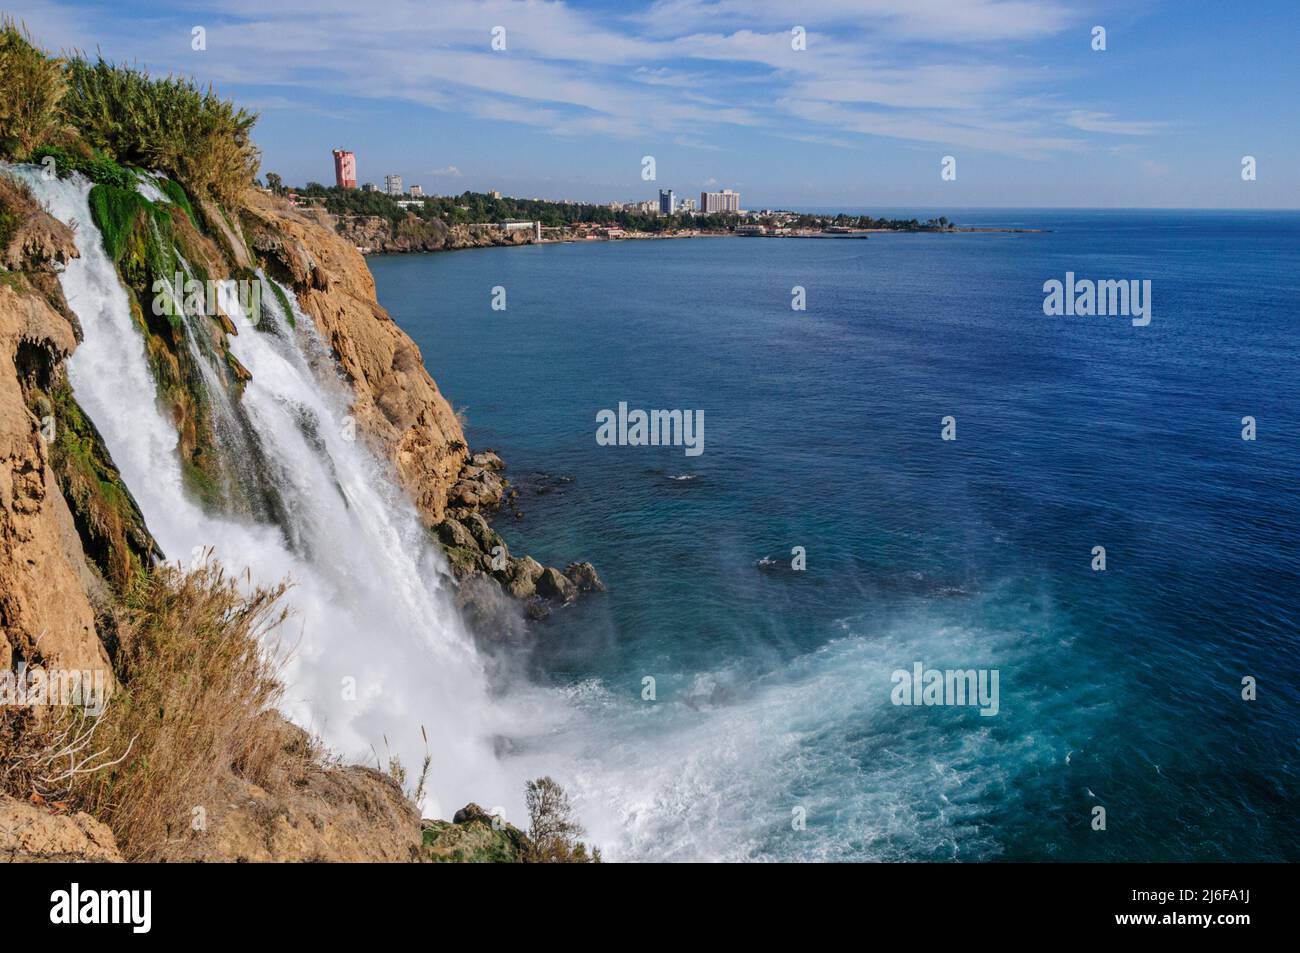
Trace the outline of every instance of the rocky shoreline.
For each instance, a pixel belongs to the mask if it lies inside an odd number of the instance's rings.
[[[488,225],[448,225],[438,219],[424,220],[410,213],[394,225],[383,217],[352,215],[337,216],[321,211],[321,215],[330,220],[330,227],[363,254],[427,252],[498,246],[513,246],[532,243],[532,234],[521,232],[505,232]]]
[[[514,505],[515,493],[504,473],[505,463],[494,451],[477,452],[467,461],[450,490],[444,519],[432,527],[457,580],[457,602],[476,636],[489,644],[516,640],[524,634],[519,614],[510,610],[511,602],[503,602],[503,595],[521,608],[523,620],[542,621],[556,608],[573,604],[584,593],[605,591],[605,587],[591,562],[571,562],[563,569],[546,567],[528,555],[512,556],[504,539],[491,525],[487,516],[497,514],[503,506]]]

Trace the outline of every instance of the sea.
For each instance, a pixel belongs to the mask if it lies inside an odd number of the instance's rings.
[[[525,775],[550,774],[569,790],[578,817],[609,859],[807,861],[1272,861],[1300,859],[1297,738],[1300,721],[1300,212],[934,209],[962,226],[1040,231],[872,234],[869,238],[779,239],[725,237],[557,244],[369,257],[380,301],[420,347],[427,368],[463,419],[471,448],[496,450],[506,461],[518,504],[495,521],[512,550],[553,566],[590,559],[607,586],[536,624],[514,654],[514,689],[553,709],[499,748]],[[1149,324],[1124,315],[1045,315],[1046,283],[1149,281]],[[702,448],[597,441],[600,414],[620,408],[702,414]],[[996,705],[952,691],[969,672],[996,689]]]

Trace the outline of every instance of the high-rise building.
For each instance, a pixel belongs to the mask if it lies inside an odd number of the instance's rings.
[[[387,174],[385,177],[385,191],[390,195],[399,195],[403,194],[403,188],[401,175],[396,174]]]
[[[334,149],[333,154],[336,182],[337,186],[343,188],[356,188],[356,166],[355,157],[353,151]]]
[[[676,213],[676,197],[674,192],[670,189],[666,190],[662,189],[659,192],[659,214],[670,215]]]
[[[729,189],[725,189],[720,192],[702,192],[700,199],[700,211],[705,214],[726,213],[738,213],[740,209],[740,200],[739,193]]]
[[[421,185],[411,185],[408,193],[414,198],[423,197],[424,193]]]

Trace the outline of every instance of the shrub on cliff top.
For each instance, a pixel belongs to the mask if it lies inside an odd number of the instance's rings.
[[[53,142],[63,130],[64,119],[59,105],[67,85],[60,60],[47,57],[45,53],[34,45],[29,33],[7,16],[0,21],[0,152],[25,160],[37,146]]]
[[[88,145],[111,154],[121,163],[161,171],[183,183],[191,193],[209,196],[230,205],[253,180],[259,164],[259,154],[249,135],[257,117],[219,97],[211,87],[204,89],[190,79],[174,77],[156,79],[139,70],[97,59],[74,58],[65,65],[68,88],[62,107],[68,120]]]
[[[61,174],[78,168],[96,181],[126,187],[113,173],[112,162],[160,171],[182,184],[189,195],[211,198],[230,206],[256,176],[260,156],[250,137],[257,117],[182,76],[154,79],[142,70],[78,55],[66,59],[51,56],[34,44],[29,33],[8,17],[0,19],[0,155],[22,161],[54,154]]]

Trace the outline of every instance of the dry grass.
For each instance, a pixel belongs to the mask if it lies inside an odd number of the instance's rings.
[[[316,750],[285,751],[283,723],[272,710],[281,693],[278,662],[265,640],[286,615],[276,604],[284,587],[243,595],[218,566],[210,565],[188,574],[172,567],[160,567],[132,593],[117,623],[116,671],[121,684],[97,725],[96,746],[115,752],[132,751],[119,765],[81,777],[74,793],[77,805],[108,824],[127,860],[148,860],[160,856],[166,841],[188,825],[192,811],[215,780],[232,773],[259,785],[276,781],[286,770],[286,760],[306,763],[318,757]]]
[[[156,78],[133,66],[89,59],[79,53],[57,58],[38,47],[27,30],[9,17],[0,18],[0,155],[25,162],[41,152],[56,155],[62,172],[76,167],[100,181],[100,174],[123,175],[117,164],[163,171],[193,195],[210,198],[228,206],[236,204],[245,189],[253,182],[261,159],[250,133],[258,117],[189,79],[175,76]]]
[[[84,713],[80,708],[64,707],[42,708],[7,706],[0,709],[0,793],[62,809],[75,804],[78,789],[89,776],[114,767],[130,756],[132,745],[115,757],[110,748],[97,742],[98,720]]]
[[[40,145],[53,143],[61,137],[65,124],[61,104],[67,85],[61,60],[49,57],[35,45],[28,31],[8,16],[0,20],[0,151],[25,159]]]

